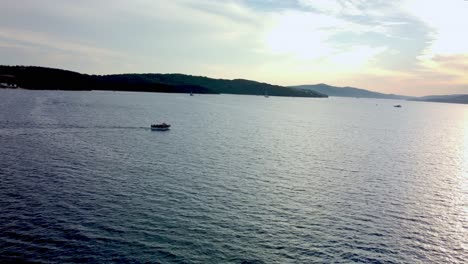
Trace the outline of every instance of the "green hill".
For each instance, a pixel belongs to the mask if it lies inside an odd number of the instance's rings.
[[[173,93],[208,93],[217,94],[221,93],[232,94],[259,95],[304,97],[328,97],[326,95],[312,91],[302,90],[242,79],[229,80],[179,74],[125,74],[103,75],[89,75],[65,70],[32,66],[0,66],[0,82],[15,84],[19,87],[26,89],[47,90],[105,90],[128,91],[162,92]]]

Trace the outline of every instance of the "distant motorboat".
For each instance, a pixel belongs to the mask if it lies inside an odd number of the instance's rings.
[[[190,96],[193,96],[193,94],[194,93],[190,92]]]
[[[399,108],[403,107],[400,105],[394,105],[394,107]]]
[[[164,123],[160,123],[162,124],[152,124],[151,126],[151,130],[154,131],[165,131],[170,129],[171,125]]]

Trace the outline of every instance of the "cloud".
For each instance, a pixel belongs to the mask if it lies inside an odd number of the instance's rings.
[[[352,18],[352,17],[356,18],[370,16],[379,16],[384,17],[392,14],[391,10],[394,9],[394,5],[399,3],[391,3],[390,1],[378,0],[371,1],[359,0],[298,0],[298,3],[303,7],[307,7],[317,12],[324,13],[329,15],[345,17]]]
[[[22,10],[20,4],[8,3],[4,8],[5,13],[15,14],[11,17],[0,17],[0,28],[4,31],[2,37],[17,45],[27,43],[30,47],[35,46],[52,49],[59,53],[75,54],[75,56],[100,58],[110,64],[98,72],[122,72],[121,66],[124,62],[116,64],[115,58],[124,54],[135,67],[132,71],[186,72],[196,74],[206,74],[201,67],[206,64],[248,64],[243,59],[248,56],[257,61],[261,59],[254,55],[259,48],[257,33],[262,25],[262,19],[247,8],[234,2],[204,1],[203,2],[182,0],[172,1],[156,1],[140,0],[131,2],[125,1],[92,1],[69,2],[50,0],[45,2],[29,1]],[[64,62],[61,67],[88,72],[88,68],[70,67],[70,62]],[[23,17],[11,26],[7,26],[9,18],[13,20],[19,16]],[[31,21],[42,21],[39,23],[31,23]],[[46,57],[44,61],[50,60]]]
[[[428,52],[434,54],[456,54],[467,53],[468,42],[468,38],[464,36],[462,32],[465,32],[468,25],[468,20],[466,15],[468,14],[468,2],[461,0],[433,1],[415,0],[404,0],[401,6],[403,10],[432,29],[431,33],[434,40]]]
[[[368,59],[366,63],[359,63],[360,67],[372,62],[372,66],[390,70],[401,69],[408,71],[418,70],[422,67],[420,57],[425,55],[432,42],[432,29],[398,6],[399,2],[350,0],[297,0],[297,7],[272,14],[274,21],[265,38],[266,46],[273,54],[289,54],[303,60],[309,60],[316,59],[315,63],[322,63],[325,57],[337,63],[343,60],[337,59],[350,50],[358,50],[361,55],[363,50],[371,50],[380,52],[368,52],[371,56],[360,56]],[[346,68],[338,64],[334,68],[342,70]]]
[[[364,66],[371,63],[375,63],[375,61],[378,57],[378,55],[383,53],[388,49],[385,47],[372,47],[363,45],[361,46],[352,46],[349,50],[335,54],[330,60],[333,64],[338,66],[338,67],[346,65],[359,71]]]
[[[331,0],[299,0],[299,4],[303,6],[311,8],[321,13],[331,14],[334,15],[339,13],[343,10],[343,6],[339,1]]]
[[[435,56],[433,59],[440,67],[459,72],[465,74],[468,72],[468,54],[464,54],[462,55],[447,55],[449,56],[439,55]]]
[[[63,65],[87,65],[84,72],[98,73],[102,72],[102,68],[111,62],[118,63],[123,69],[127,69],[131,68],[130,58],[125,54],[105,48],[101,48],[91,44],[77,41],[71,41],[58,36],[46,33],[4,28],[0,28],[0,45],[3,49],[0,53],[7,63],[10,59],[12,64],[19,64],[30,65],[32,64],[53,67],[57,67]],[[13,54],[16,58],[12,59]],[[102,66],[100,68],[95,66]]]
[[[74,53],[78,55],[85,55],[96,57],[112,57],[121,58],[125,55],[110,50],[96,47],[89,44],[81,43],[73,41],[68,41],[60,38],[56,36],[45,33],[36,32],[28,31],[14,30],[5,28],[0,28],[0,38],[5,39],[11,42],[22,43],[24,45],[18,45],[24,47],[28,46],[36,47],[40,46],[65,52]]]

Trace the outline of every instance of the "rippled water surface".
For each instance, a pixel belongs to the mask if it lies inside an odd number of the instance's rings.
[[[219,95],[199,95],[104,92],[67,92],[2,90],[0,94],[0,262],[29,261],[48,263],[82,262],[227,263],[344,263],[361,262],[384,263],[463,263],[468,257],[468,106],[462,105],[363,99],[320,99]],[[158,121],[171,122],[173,129],[166,132],[150,132],[148,124]],[[392,107],[398,103],[404,105],[401,109]]]

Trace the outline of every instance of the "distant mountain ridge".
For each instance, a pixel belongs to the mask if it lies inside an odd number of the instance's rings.
[[[46,90],[104,90],[127,91],[162,92],[173,93],[206,93],[217,94],[221,93],[232,94],[259,95],[303,97],[318,97],[325,98],[329,96],[317,92],[304,90],[299,90],[281,86],[241,79],[230,80],[180,74],[160,74],[156,73],[138,74],[89,75],[65,70],[32,66],[0,66],[0,83],[13,84],[25,89]]]
[[[314,85],[307,85],[289,86],[292,88],[298,89],[315,91],[321,93],[329,95],[327,96],[346,97],[373,98],[386,99],[409,99],[413,97],[400,95],[380,93],[358,88],[350,87],[338,87],[325,84],[316,84]]]
[[[329,95],[327,96],[346,97],[368,98],[387,99],[396,99],[416,101],[433,102],[451,103],[464,104],[468,104],[468,94],[442,95],[438,95],[418,97],[414,97],[392,94],[388,94],[380,93],[358,88],[350,87],[338,87],[325,84],[317,84],[315,85],[306,85],[290,86],[291,88],[315,91],[321,93]]]
[[[437,95],[420,97],[410,99],[413,101],[437,102],[446,103],[448,103],[468,104],[468,94],[457,94],[453,95]]]

